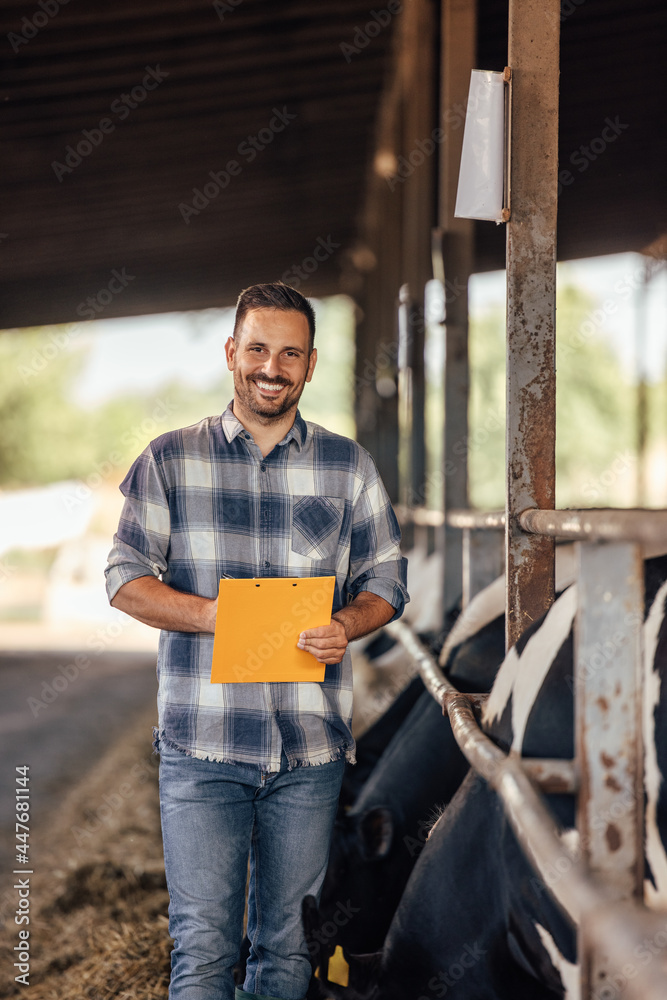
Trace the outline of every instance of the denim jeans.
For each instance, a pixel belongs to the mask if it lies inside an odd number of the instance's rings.
[[[207,761],[185,755],[163,744],[160,751],[160,799],[166,875],[170,898],[169,931],[174,940],[169,1000],[234,1000],[233,967],[238,960],[242,936],[248,857],[250,861],[247,931],[251,944],[243,991],[281,1000],[301,1000],[305,995],[312,971],[301,919],[302,899],[310,893],[318,899],[325,873],[345,760],[288,769],[284,751],[279,772],[263,772],[254,766]]]

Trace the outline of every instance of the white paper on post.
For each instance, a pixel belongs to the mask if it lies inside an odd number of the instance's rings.
[[[504,113],[505,105],[503,73],[490,71],[473,70],[471,74],[455,212],[455,217],[502,222],[504,185]]]

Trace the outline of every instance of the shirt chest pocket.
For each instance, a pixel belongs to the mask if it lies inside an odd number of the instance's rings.
[[[309,496],[293,496],[291,543],[292,549],[296,552],[314,559],[322,559],[329,558],[335,554],[340,535],[343,519],[345,504],[344,499],[307,495]]]

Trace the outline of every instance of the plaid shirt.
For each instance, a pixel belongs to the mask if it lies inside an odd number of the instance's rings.
[[[297,416],[290,431],[266,458],[228,405],[226,412],[155,439],[133,465],[120,488],[126,499],[106,572],[109,600],[127,581],[154,574],[178,591],[216,598],[220,578],[335,576],[334,613],[363,591],[375,593],[393,605],[399,618],[406,600],[406,559],[399,553],[400,530],[373,460],[358,444]],[[340,664],[326,666],[324,682],[210,684],[213,643],[212,634],[161,631],[158,656],[158,739],[201,759],[256,765],[265,771],[278,770],[283,747],[291,766],[325,763],[343,757],[354,763],[355,743],[351,733],[352,703],[352,669],[349,649]]]

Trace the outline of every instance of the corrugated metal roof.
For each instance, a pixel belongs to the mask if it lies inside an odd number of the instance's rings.
[[[2,192],[4,196],[4,326],[77,319],[77,307],[109,282],[113,268],[135,277],[107,307],[104,315],[231,304],[244,284],[290,274],[318,249],[317,270],[307,278],[308,295],[337,290],[337,256],[354,238],[356,214],[360,208],[377,104],[385,71],[390,30],[381,29],[359,53],[342,51],[341,44],[354,44],[355,28],[369,22],[368,4],[354,0],[296,0],[280,3],[258,0],[217,4],[182,0],[152,4],[142,0],[118,0],[108,7],[88,0],[72,0],[50,18],[35,5],[3,3],[4,91]],[[207,190],[212,200],[185,221],[178,205],[193,205],[194,189]],[[18,37],[26,19],[48,22],[27,42],[4,40],[9,31]],[[222,191],[209,173],[224,171],[230,160],[238,172]],[[66,150],[83,142],[81,162]]]
[[[303,291],[315,295],[338,291],[341,256],[355,239],[381,89],[387,72],[393,18],[359,0],[218,0],[217,4],[195,0],[119,0],[108,6],[85,0],[37,0],[30,4],[1,1],[4,104],[0,127],[5,155],[2,171],[3,327],[80,319],[87,300],[108,286],[115,268],[128,283],[104,307],[104,316],[232,304],[243,285],[284,276],[293,281],[305,259]],[[667,228],[664,215],[665,149],[663,64],[667,7],[656,0],[563,0],[560,159],[573,176],[561,198],[559,250],[563,258],[643,247]],[[480,0],[479,66],[501,69],[506,60],[506,3]],[[503,228],[481,223],[477,230],[478,268],[503,266]],[[602,135],[607,119],[624,126],[595,158],[569,162],[578,149]],[[223,191],[211,177],[231,161],[238,165]],[[343,51],[369,22],[373,25],[356,51]],[[205,192],[192,215],[178,206],[193,206],[194,188]]]

